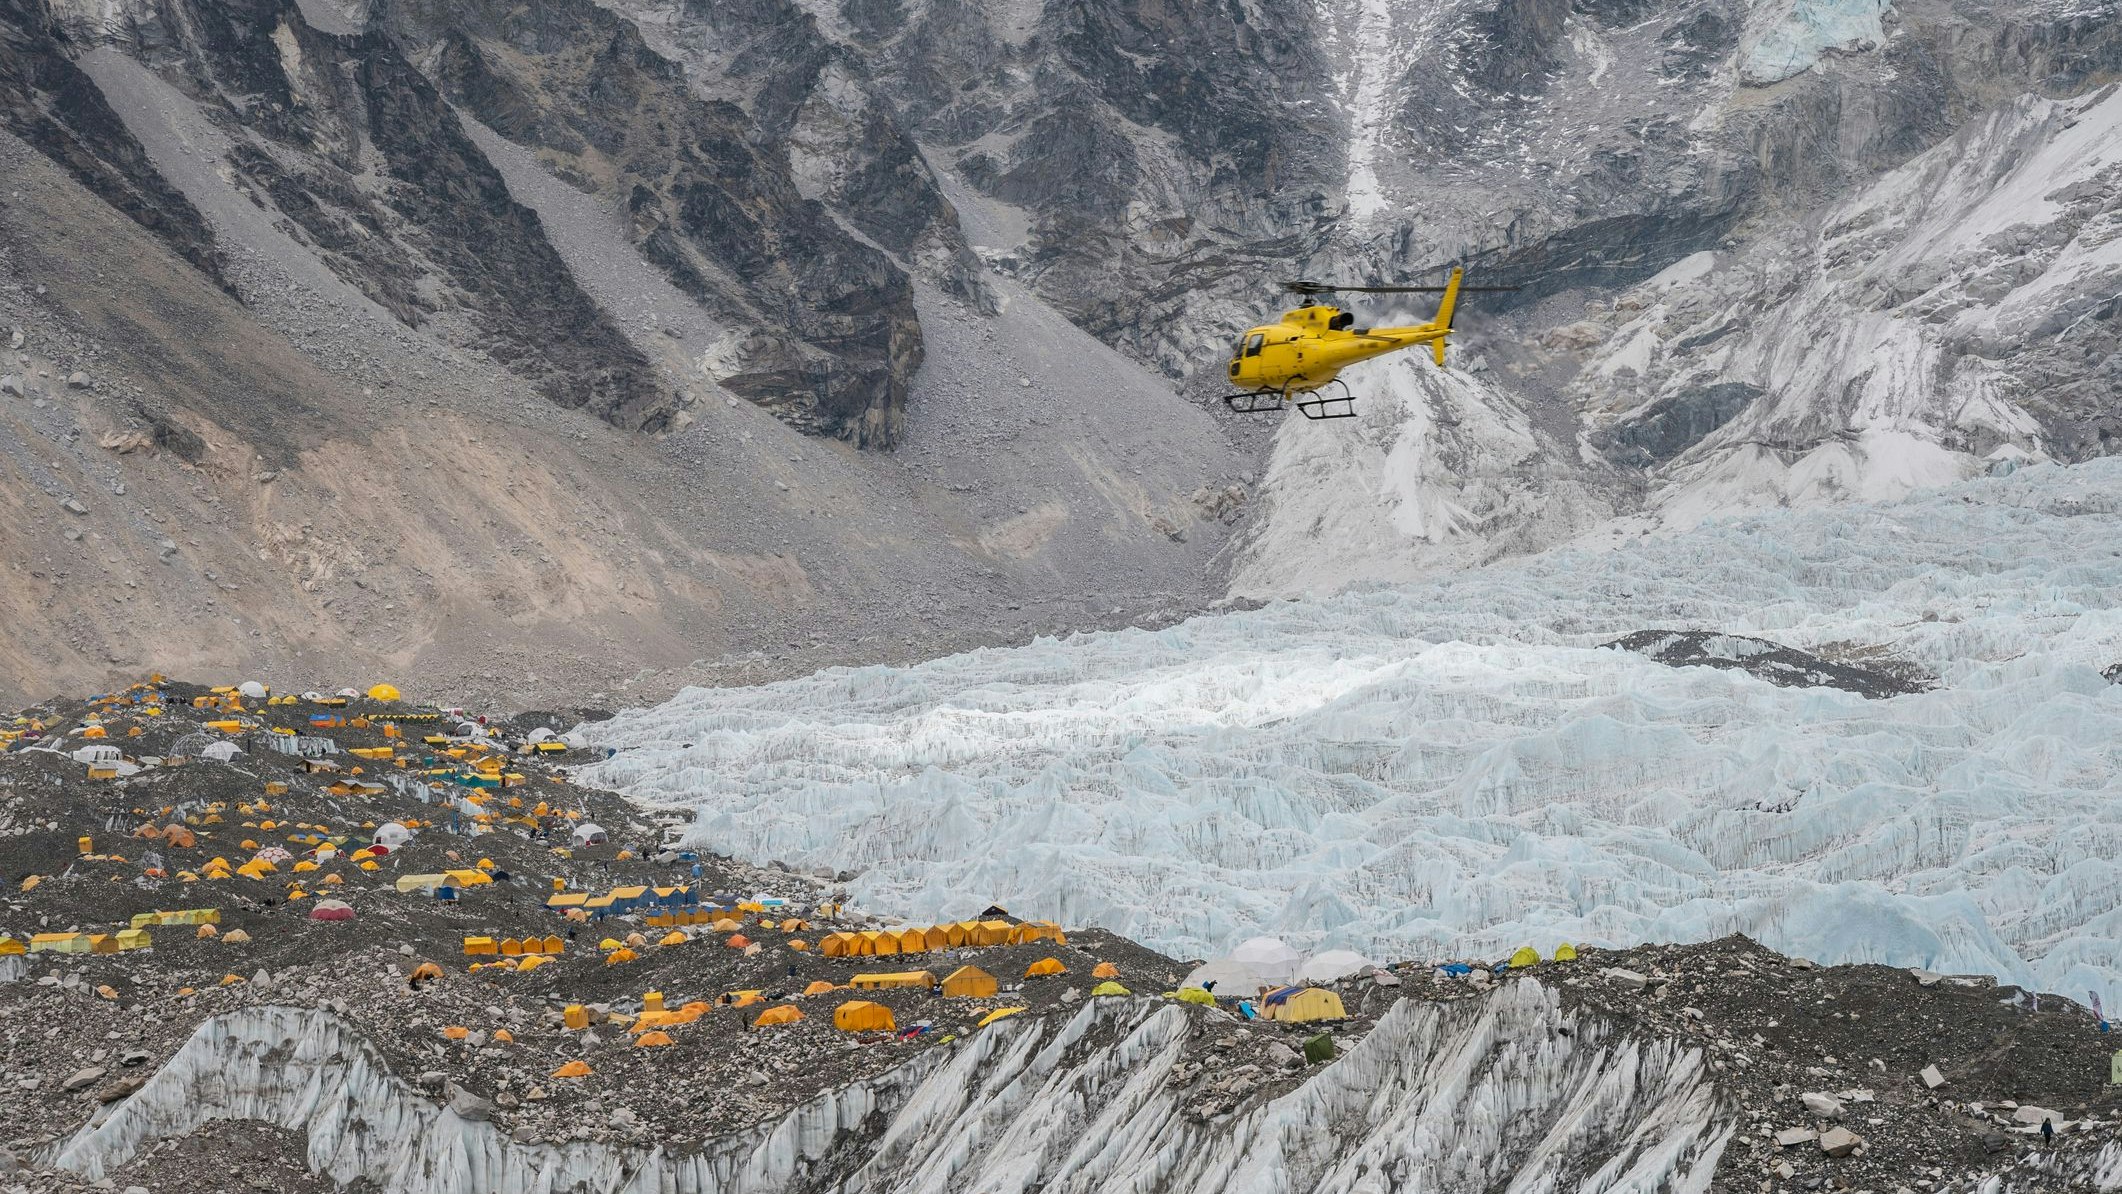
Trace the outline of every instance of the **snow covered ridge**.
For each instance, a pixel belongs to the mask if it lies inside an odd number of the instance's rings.
[[[1770,512],[1603,552],[1557,551],[1401,590],[1275,604],[1254,612],[956,656],[902,669],[839,670],[755,689],[700,690],[591,728],[621,753],[584,777],[652,806],[699,810],[698,840],[755,859],[860,869],[855,899],[917,917],[962,916],[998,899],[1017,914],[1101,925],[1181,955],[1212,956],[1255,932],[1387,958],[1499,955],[1518,945],[1704,940],[1740,930],[1787,954],[1993,974],[2042,989],[2122,995],[2122,834],[2111,814],[2122,791],[2122,691],[2099,672],[2122,657],[2122,460],[2040,467],[1888,503]],[[1598,644],[1644,629],[1710,629],[1815,652],[1843,643],[1883,649],[1937,678],[1937,689],[1876,701],[1831,689],[1778,688],[1739,671],[1674,667]]]
[[[600,1145],[521,1145],[484,1121],[463,1118],[384,1072],[380,1059],[328,1013],[270,1006],[211,1019],[137,1094],[57,1147],[54,1163],[92,1180],[119,1167],[142,1146],[220,1118],[252,1118],[307,1133],[311,1167],[347,1182],[365,1178],[389,1194],[561,1194],[577,1190],[642,1194],[747,1194],[807,1190],[1088,1194],[1123,1189],[1189,1194],[1369,1191],[1387,1173],[1404,1189],[1509,1189],[1528,1193],[1704,1190],[1729,1137],[1700,1052],[1671,1041],[1644,1043],[1562,1010],[1554,991],[1524,980],[1482,1000],[1448,1004],[1400,1003],[1342,1058],[1284,1097],[1206,1125],[1186,1117],[1165,1078],[1181,1056],[1188,1016],[1180,1006],[1141,1000],[1095,1000],[1071,1018],[1019,1018],[976,1033],[958,1050],[929,1052],[903,1068],[824,1096],[759,1129],[692,1156]]]

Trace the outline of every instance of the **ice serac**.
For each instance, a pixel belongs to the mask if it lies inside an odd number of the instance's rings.
[[[1699,1052],[1671,1040],[1640,1040],[1599,1019],[1565,1011],[1554,991],[1526,980],[1478,1001],[1397,1005],[1337,1061],[1280,1098],[1209,1121],[1185,1114],[1169,1076],[1187,1046],[1193,1012],[1153,1000],[1096,1000],[1070,1018],[1016,1018],[795,1108],[782,1118],[687,1154],[595,1144],[521,1145],[491,1123],[462,1118],[391,1075],[373,1049],[329,1013],[275,1006],[210,1019],[139,1092],[53,1147],[52,1162],[92,1180],[116,1171],[143,1147],[218,1119],[253,1119],[306,1133],[311,1168],[394,1194],[565,1194],[792,1194],[830,1191],[1094,1194],[1119,1188],[1187,1194],[1353,1194],[1375,1190],[1386,1173],[1404,1188],[1671,1194],[1704,1190],[1733,1129]]]
[[[1214,957],[1255,933],[1382,958],[1501,956],[1517,946],[1709,939],[1737,931],[1818,961],[1874,961],[2122,997],[2122,952],[2111,929],[2122,886],[2110,810],[2122,789],[2122,690],[2100,674],[2122,651],[2122,459],[2035,467],[1887,504],[1777,511],[1604,550],[1557,551],[1394,591],[1275,603],[1257,611],[955,656],[907,668],[837,670],[761,688],[698,690],[583,731],[620,752],[585,775],[652,806],[697,812],[696,841],[757,859],[856,870],[855,899],[922,917],[971,915],[994,899],[1022,915],[1107,926],[1183,956]],[[1602,645],[1643,630],[1702,630],[1757,639],[1830,660],[1900,660],[1937,686],[1879,700],[1831,687],[1777,686],[1738,669],[1679,666]]]

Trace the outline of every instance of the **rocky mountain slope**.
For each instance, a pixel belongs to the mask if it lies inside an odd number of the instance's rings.
[[[543,0],[512,6],[385,0],[5,0],[0,93],[9,159],[0,327],[25,339],[0,364],[15,474],[9,560],[30,561],[0,599],[41,613],[0,683],[88,681],[138,657],[90,618],[47,632],[67,611],[124,607],[166,643],[203,638],[265,669],[328,653],[536,695],[543,684],[481,656],[483,640],[547,642],[569,689],[753,673],[1013,639],[1100,619],[1162,617],[1220,598],[1409,579],[1555,544],[1771,504],[1880,497],[2022,460],[2083,461],[2113,446],[2115,80],[2122,50],[2113,0],[1932,4],[1689,0],[1274,6],[1159,0],[970,4],[941,0]],[[1279,276],[1419,279],[1456,260],[1522,291],[1471,303],[1452,373],[1401,360],[1360,369],[1361,420],[1273,432],[1190,409],[1172,390],[1210,399],[1228,336],[1276,307]],[[71,525],[113,484],[127,485],[126,527]],[[41,606],[39,583],[64,571],[75,599]]]

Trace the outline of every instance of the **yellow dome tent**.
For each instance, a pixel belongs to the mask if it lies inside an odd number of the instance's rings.
[[[1188,987],[1178,990],[1173,997],[1182,1002],[1211,1006],[1215,1006],[1215,1000],[1213,995],[1205,989],[1198,987]]]
[[[834,1028],[847,1032],[888,1031],[897,1029],[890,1008],[873,1002],[856,1000],[844,1003],[834,1010]]]
[[[1320,988],[1283,988],[1263,996],[1261,1002],[1270,1018],[1282,1022],[1304,1022],[1347,1018],[1340,997],[1334,992]]]
[[[396,687],[387,683],[380,683],[368,689],[367,696],[374,701],[393,702],[401,699],[401,693]]]
[[[1567,961],[1573,961],[1577,959],[1577,952],[1573,945],[1565,943],[1556,947],[1553,954],[1553,960],[1558,962]]]
[[[1120,996],[1132,994],[1129,990],[1117,982],[1108,980],[1097,985],[1091,991],[1091,996]]]
[[[802,1012],[794,1006],[784,1004],[770,1008],[761,1013],[753,1022],[755,1027],[782,1025],[798,1022],[805,1018]]]
[[[1541,961],[1540,954],[1530,946],[1522,946],[1513,953],[1508,964],[1514,969],[1530,967],[1537,964]]]
[[[1037,977],[1058,975],[1066,973],[1066,968],[1057,958],[1048,957],[1035,962],[1028,966],[1025,972],[1025,977]]]
[[[978,1022],[977,1027],[984,1027],[998,1020],[1019,1014],[1027,1010],[1023,1007],[1007,1007],[997,1009],[988,1013]]]

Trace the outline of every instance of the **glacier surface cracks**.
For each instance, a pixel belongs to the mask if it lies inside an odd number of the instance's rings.
[[[1791,955],[1987,973],[2045,990],[2122,996],[2122,690],[2099,674],[2122,653],[2122,461],[2039,467],[1882,504],[1767,512],[1605,550],[1566,549],[1396,590],[1287,602],[1152,630],[1077,636],[892,668],[843,669],[757,688],[687,691],[661,707],[630,711],[589,731],[619,753],[584,776],[652,806],[697,813],[696,841],[756,859],[856,870],[856,901],[914,917],[964,916],[997,899],[1017,914],[1101,925],[1183,956],[1209,956],[1256,932],[1393,959],[1497,955],[1519,945],[1703,940],[1741,931]],[[1938,678],[1936,689],[1877,701],[1830,689],[1779,688],[1737,671],[1674,667],[1598,645],[1644,629],[1711,629],[1823,654],[1883,651]]]

